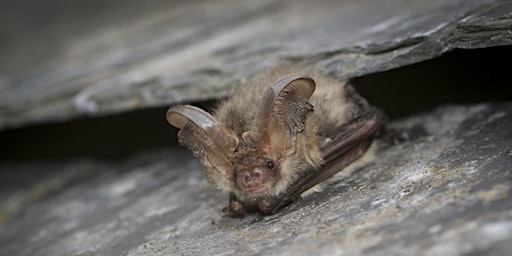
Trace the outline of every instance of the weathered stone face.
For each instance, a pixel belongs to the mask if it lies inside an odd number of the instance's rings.
[[[406,1],[401,0],[381,1],[280,1],[258,1],[250,4],[237,1],[222,1],[187,4],[171,2],[137,5],[138,1],[118,3],[112,1],[100,7],[93,2],[88,5],[75,7],[71,5],[63,12],[49,2],[44,27],[36,17],[41,10],[30,5],[1,9],[3,21],[0,27],[0,36],[5,39],[0,50],[0,129],[58,120],[66,120],[84,115],[99,116],[153,106],[163,106],[179,102],[212,99],[229,95],[231,88],[246,78],[283,59],[301,60],[315,66],[324,73],[340,78],[382,71],[418,62],[438,56],[457,47],[466,48],[485,47],[510,44],[511,4],[505,1],[482,0]]]
[[[220,211],[227,203],[227,195],[205,187],[201,166],[184,147],[141,155],[117,164],[88,160],[54,163],[45,162],[2,165],[0,172],[33,173],[34,168],[47,170],[45,177],[21,190],[4,189],[0,210],[9,217],[0,230],[0,255],[137,255],[230,254],[243,251],[250,256],[268,252],[284,255],[302,255],[322,252],[326,254],[367,254],[388,255],[400,252],[408,255],[426,254],[456,255],[483,252],[501,256],[511,249],[512,222],[510,193],[512,188],[512,129],[512,103],[465,106],[442,107],[430,113],[409,118],[391,124],[395,128],[408,131],[411,137],[409,141],[393,146],[383,144],[377,153],[378,159],[360,170],[346,180],[304,199],[272,216],[250,215],[242,220],[221,217]]]
[[[452,105],[391,122],[390,127],[408,133],[410,139],[397,145],[380,144],[376,160],[357,171],[354,175],[294,204],[271,216],[251,215],[241,220],[221,217],[221,210],[227,203],[227,195],[206,186],[202,167],[187,149],[176,146],[166,150],[146,151],[124,160],[109,161],[78,156],[74,159],[0,163],[0,255],[209,255],[241,253],[245,255],[277,254],[282,255],[463,255],[468,254],[507,255],[512,249],[512,102]],[[508,1],[447,0],[443,1],[300,1],[254,1],[250,3],[221,0],[191,4],[168,2],[152,3],[104,1],[100,4],[88,1],[95,14],[93,20],[83,6],[57,15],[43,27],[37,19],[26,19],[24,23],[0,22],[0,56],[0,129],[67,120],[85,115],[95,117],[153,106],[166,106],[177,102],[213,99],[228,95],[232,87],[281,59],[310,64],[330,76],[344,78],[387,70],[433,58],[456,48],[468,49],[511,44],[512,4]],[[20,16],[12,16],[9,8],[0,8],[0,17],[6,21],[16,21]],[[20,5],[19,9],[34,14],[28,6]],[[163,115],[154,122],[164,122]]]

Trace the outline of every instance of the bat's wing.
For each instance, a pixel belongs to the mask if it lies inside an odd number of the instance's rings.
[[[385,117],[379,110],[371,106],[362,98],[355,91],[352,86],[347,85],[347,94],[354,104],[353,118],[343,126],[338,129],[335,129],[336,135],[333,140],[322,148],[322,155],[325,161],[324,165],[320,169],[307,172],[299,179],[283,194],[274,198],[261,200],[259,204],[260,210],[266,214],[273,214],[285,206],[292,202],[305,191],[326,180],[364,155],[370,146],[373,140],[382,128]]]

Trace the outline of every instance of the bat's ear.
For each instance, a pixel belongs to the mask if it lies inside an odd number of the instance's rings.
[[[304,129],[306,119],[308,112],[313,111],[313,107],[308,101],[315,89],[315,83],[313,79],[307,76],[301,75],[295,75],[280,80],[272,85],[264,94],[256,115],[252,136],[257,137],[259,142],[263,143],[263,147],[268,149],[273,157],[278,158],[284,157],[294,151],[295,142],[297,133]]]
[[[187,105],[171,107],[167,112],[166,117],[168,122],[172,125],[180,129],[178,136],[180,144],[188,147],[193,153],[195,157],[199,158],[207,173],[207,177],[214,182],[221,182],[225,179],[232,179],[232,163],[238,143],[237,137],[211,115],[203,110],[199,108]]]

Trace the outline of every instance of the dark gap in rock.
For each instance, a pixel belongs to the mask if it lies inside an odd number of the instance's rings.
[[[512,46],[486,48],[467,50],[456,50],[434,59],[392,70],[373,74],[353,79],[352,83],[356,86],[357,90],[373,104],[383,109],[391,119],[404,117],[415,113],[427,111],[444,104],[472,104],[481,102],[512,100],[511,71],[508,60],[512,58]]]
[[[1,151],[0,161],[15,161],[31,159],[86,157],[113,158],[127,156],[141,149],[159,148],[169,146],[176,142],[176,130],[167,124],[165,118],[166,108],[152,108],[103,117],[82,119],[59,123],[45,124],[4,131],[0,133]]]
[[[510,84],[508,60],[512,58],[512,46],[470,50],[456,50],[435,59],[393,70],[356,78],[353,81],[359,92],[373,104],[381,108],[392,118],[398,118],[429,110],[443,104],[466,104],[491,101],[512,100],[512,88]],[[82,157],[89,157],[113,160],[128,157],[140,151],[162,149],[177,145],[176,130],[165,121],[166,107],[158,107],[103,117],[75,120],[59,123],[46,124],[2,131],[0,135],[0,162],[6,162],[45,159],[56,159]],[[195,104],[207,108],[213,106],[215,102],[204,102]]]
[[[17,161],[51,159],[61,159],[83,157],[99,158],[105,160],[120,160],[133,155],[141,151],[159,150],[178,145],[177,140],[177,134],[178,130],[167,123],[165,116],[168,107],[156,107],[101,117],[80,119],[63,122],[31,126],[15,129],[8,129],[0,132],[0,163]],[[203,102],[193,104],[203,108],[207,108],[214,105],[214,102]]]

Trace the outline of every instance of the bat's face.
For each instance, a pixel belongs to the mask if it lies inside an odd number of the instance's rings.
[[[265,150],[254,144],[250,141],[242,141],[242,145],[235,158],[233,174],[236,183],[240,190],[250,198],[255,198],[262,197],[273,194],[274,192],[275,185],[280,178],[280,167],[279,162],[275,159]]]

